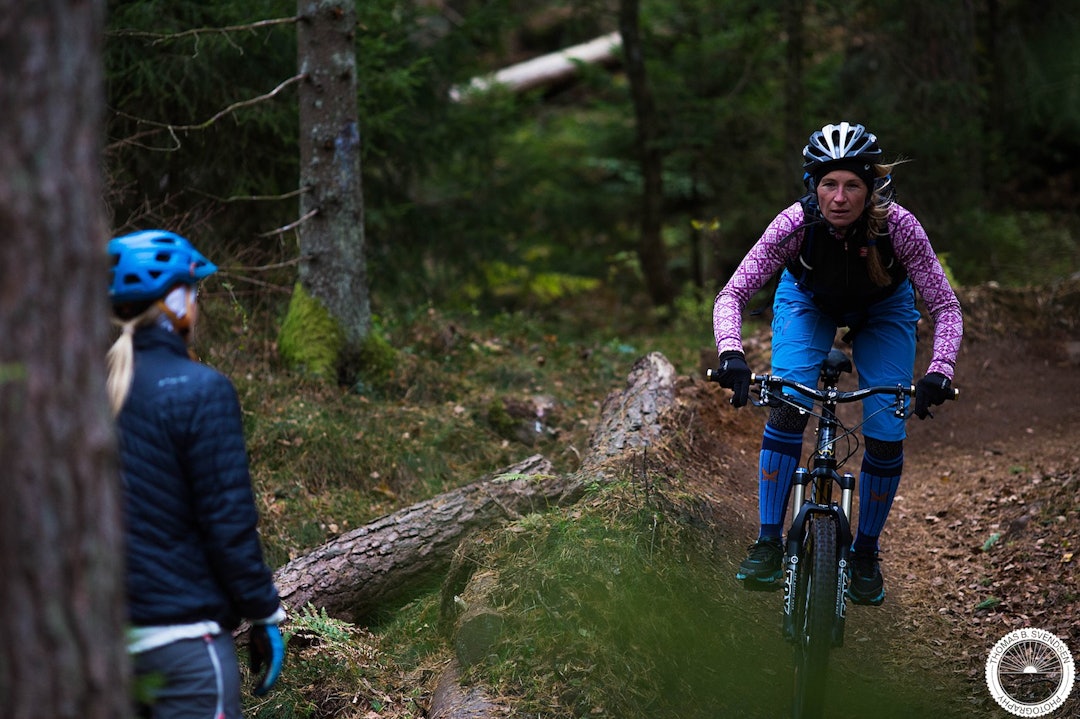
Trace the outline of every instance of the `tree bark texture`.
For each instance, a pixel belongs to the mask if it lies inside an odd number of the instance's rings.
[[[525,514],[576,501],[582,492],[580,482],[554,476],[549,461],[537,455],[483,480],[398,511],[345,534],[280,568],[274,575],[283,602],[293,609],[310,603],[339,618],[355,622],[433,582],[446,570],[461,539],[472,531]]]
[[[619,0],[619,29],[623,42],[625,64],[636,120],[636,143],[643,180],[638,254],[642,272],[653,304],[660,306],[669,305],[674,301],[675,291],[668,267],[662,234],[663,186],[663,153],[657,142],[660,132],[654,97],[649,85],[640,33],[639,0]]]
[[[590,450],[583,463],[583,470],[588,471],[606,461],[619,458],[628,451],[647,447],[658,441],[663,430],[661,420],[663,413],[676,404],[676,369],[665,356],[658,352],[652,352],[639,359],[632,367],[623,391],[609,394],[602,407],[599,423],[590,440]]]
[[[4,718],[16,719],[129,717],[129,665],[125,648],[120,489],[114,438],[105,390],[104,351],[108,344],[106,234],[102,209],[103,73],[101,63],[105,6],[102,0],[0,0],[0,246],[0,464],[4,469],[4,495],[0,505],[0,702]]]
[[[299,225],[301,283],[310,295],[319,300],[339,323],[344,342],[343,363],[353,362],[370,330],[371,316],[366,260],[360,159],[361,143],[358,119],[355,34],[356,22],[355,4],[344,0],[298,0],[298,64],[305,77],[299,89],[301,199],[300,215],[307,219]]]

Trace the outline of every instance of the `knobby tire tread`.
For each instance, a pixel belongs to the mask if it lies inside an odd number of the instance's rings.
[[[794,705],[794,719],[816,719],[823,716],[829,654],[832,647],[833,626],[835,618],[838,575],[837,524],[832,516],[819,516],[810,521],[803,557],[803,572],[806,580],[798,583],[798,623],[796,627]]]

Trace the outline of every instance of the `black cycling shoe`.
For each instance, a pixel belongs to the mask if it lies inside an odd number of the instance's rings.
[[[883,577],[880,568],[880,562],[877,551],[860,551],[856,550],[851,554],[850,567],[850,579],[847,591],[848,599],[856,604],[863,605],[878,606],[883,603],[885,596]]]
[[[736,578],[748,585],[760,585],[765,588],[779,588],[782,584],[783,571],[782,564],[784,548],[780,538],[767,537],[758,539],[754,544],[750,546],[748,556],[740,565]]]

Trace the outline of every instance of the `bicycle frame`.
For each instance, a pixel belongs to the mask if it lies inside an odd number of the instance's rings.
[[[793,478],[790,501],[792,517],[785,546],[782,632],[785,639],[795,644],[794,716],[798,719],[821,716],[824,709],[828,655],[831,648],[842,646],[846,619],[846,595],[850,577],[848,566],[852,535],[850,520],[856,484],[854,474],[839,471],[847,457],[838,458],[837,442],[853,433],[843,426],[836,414],[839,404],[859,401],[875,394],[895,396],[894,414],[902,419],[907,416],[906,399],[914,395],[914,386],[870,387],[848,392],[838,389],[841,374],[852,372],[852,364],[846,353],[833,349],[822,363],[819,389],[769,375],[752,375],[752,381],[760,385],[760,405],[770,405],[777,401],[792,402],[780,395],[783,388],[789,388],[808,398],[819,407],[815,446],[807,467],[797,468]],[[840,487],[840,500],[834,501],[833,485]]]
[[[900,419],[908,418],[907,399],[915,396],[915,385],[875,386],[846,392],[839,389],[840,376],[853,370],[851,359],[841,351],[833,348],[822,363],[819,389],[771,375],[751,375],[751,383],[759,385],[760,400],[753,403],[758,406],[774,406],[776,402],[794,403],[782,390],[787,388],[812,401],[810,408],[800,406],[800,410],[817,416],[816,443],[807,466],[794,471],[790,499],[792,519],[788,529],[783,563],[784,581],[782,633],[785,639],[795,644],[794,718],[803,719],[819,718],[824,710],[829,650],[843,645],[849,572],[849,556],[853,538],[850,523],[856,480],[852,473],[839,471],[854,452],[838,458],[837,442],[853,435],[862,423],[848,430],[836,416],[839,404],[857,402],[873,395],[894,396],[893,414]],[[833,485],[840,487],[839,502],[833,498]],[[955,400],[959,393],[954,389],[950,398]],[[706,376],[715,380],[718,375],[711,372]]]

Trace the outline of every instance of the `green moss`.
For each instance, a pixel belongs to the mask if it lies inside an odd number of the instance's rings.
[[[343,343],[343,333],[338,323],[319,300],[309,295],[298,281],[295,287],[278,339],[279,353],[292,369],[320,378],[335,378]]]
[[[380,386],[389,382],[392,378],[393,372],[398,362],[398,352],[379,332],[372,330],[366,337],[360,349],[359,358],[359,371],[364,380],[373,385]]]

